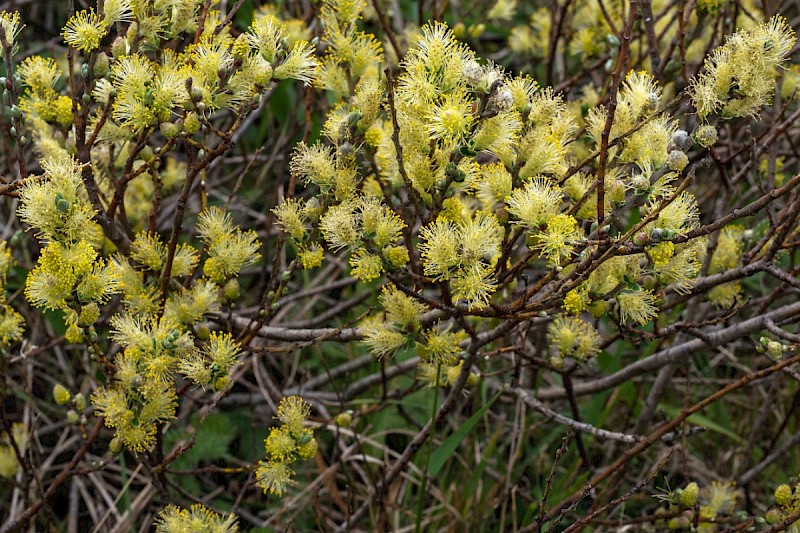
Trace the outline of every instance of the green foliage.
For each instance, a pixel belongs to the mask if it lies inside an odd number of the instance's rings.
[[[30,13],[0,12],[0,220],[0,462],[2,529],[154,529],[158,531],[388,530],[527,531],[626,528],[716,531],[779,523],[797,529],[800,458],[797,451],[798,235],[797,67],[792,4],[780,16],[754,0],[517,2],[400,2],[337,0],[310,2],[113,0],[76,6],[32,1]]]

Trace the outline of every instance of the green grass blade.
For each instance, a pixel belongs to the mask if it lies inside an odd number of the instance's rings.
[[[473,430],[477,423],[487,410],[499,397],[502,391],[500,391],[482,407],[475,413],[460,427],[442,442],[442,444],[431,454],[428,472],[430,476],[435,477],[447,461],[455,451],[463,439]]]

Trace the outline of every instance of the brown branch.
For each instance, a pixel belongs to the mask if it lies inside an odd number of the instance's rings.
[[[72,458],[67,464],[53,480],[49,482],[48,488],[41,499],[31,505],[15,520],[4,527],[0,533],[11,533],[25,529],[30,521],[47,501],[54,496],[59,487],[72,475],[75,468],[89,450],[94,441],[97,437],[103,424],[103,419],[99,418],[91,432]]]
[[[611,431],[596,427],[590,424],[575,420],[560,414],[547,407],[527,390],[520,388],[516,388],[508,391],[518,397],[527,405],[543,415],[548,419],[570,427],[576,430],[589,434],[602,441],[609,440],[631,444],[643,441],[646,437],[644,436]],[[681,432],[665,433],[660,437],[662,441],[667,443],[672,442],[681,436]],[[706,430],[701,427],[691,429],[690,434],[700,433]]]
[[[644,451],[666,434],[682,423],[693,414],[699,412],[728,394],[756,380],[770,375],[800,361],[800,354],[764,369],[748,374],[688,408],[683,409],[679,415],[670,421],[664,424],[650,434],[645,439],[628,450],[617,460],[587,482],[585,486],[595,487],[604,480],[619,470],[630,460]],[[568,507],[581,498],[584,493],[584,489],[575,492],[549,511],[546,515],[548,519],[552,519],[559,515],[562,510]]]
[[[20,179],[25,179],[28,174],[26,166],[22,143],[20,139],[23,133],[22,115],[18,107],[19,101],[19,89],[18,85],[14,80],[14,69],[12,57],[13,45],[6,33],[4,27],[0,24],[0,46],[2,46],[4,63],[6,74],[6,86],[1,88],[3,91],[7,91],[9,96],[9,106],[12,110],[11,122],[17,133],[15,145],[16,157]]]
[[[624,28],[616,65],[612,75],[612,82],[609,95],[609,101],[605,124],[601,136],[601,144],[600,148],[596,183],[597,195],[597,215],[598,231],[602,234],[602,228],[604,221],[605,187],[605,174],[609,151],[609,139],[616,111],[618,94],[622,79],[622,72],[627,62],[633,27],[637,14],[637,7],[640,0],[631,0],[628,17]]]
[[[707,343],[717,346],[721,346],[733,341],[756,333],[765,328],[765,320],[770,319],[777,323],[800,316],[800,302],[795,302],[760,316],[756,316],[733,325],[706,334],[707,339],[693,339],[684,343],[669,347],[637,361],[610,375],[584,383],[574,384],[574,392],[576,396],[580,396],[590,394],[616,386],[640,374],[660,368],[667,364],[679,361],[707,348]],[[566,398],[566,392],[560,387],[539,390],[535,397],[541,399]]]

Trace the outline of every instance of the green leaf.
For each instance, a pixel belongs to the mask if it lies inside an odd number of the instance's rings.
[[[188,453],[191,453],[200,460],[211,461],[221,459],[225,459],[229,457],[228,450],[229,445],[236,436],[236,426],[225,415],[219,414],[213,414],[208,416],[198,430],[194,445]]]
[[[233,447],[235,451],[236,457],[252,463],[264,458],[265,449],[264,446],[264,441],[269,432],[267,426],[259,423],[253,419],[251,410],[246,408],[241,409],[235,409],[226,413],[228,420],[236,427],[235,431],[240,437]]]
[[[127,487],[119,500],[117,506],[120,511],[125,512],[130,511],[131,507],[131,499],[130,492]],[[128,472],[126,464],[125,453],[120,453],[119,457],[121,480],[121,484],[124,488],[128,481]]]
[[[270,109],[274,117],[280,124],[284,124],[291,117],[290,113],[297,113],[298,111],[296,106],[297,98],[294,85],[292,80],[283,80],[277,84],[270,97],[269,104]],[[262,133],[266,139],[266,129],[268,125],[265,120],[261,127]]]
[[[228,417],[221,414],[210,414],[197,430],[196,437],[193,446],[174,462],[177,468],[193,468],[203,461],[213,461],[230,458],[229,446],[237,434],[236,426]],[[165,437],[165,445],[169,449],[180,439],[190,439],[190,432],[182,431],[168,431]],[[199,417],[194,417],[192,423],[196,425],[199,421]]]
[[[490,437],[479,462],[469,477],[465,484],[466,488],[465,494],[478,494],[478,484],[481,480],[486,467],[488,463],[487,459],[491,459],[497,446],[497,443],[503,433],[503,428],[499,425]],[[492,492],[485,490],[481,492],[481,502]],[[468,507],[472,503],[469,499],[464,499]]]
[[[252,0],[247,0],[240,5],[238,10],[233,17],[240,29],[246,29],[252,24],[253,20],[254,8]]]
[[[62,312],[58,312],[50,310],[45,310],[43,314],[45,318],[49,322],[52,327],[55,334],[58,335],[62,335],[66,334],[67,326]]]
[[[746,441],[730,429],[723,426],[709,418],[700,414],[696,413],[687,418],[687,422],[697,425],[726,436],[740,444],[744,444]],[[664,406],[663,409],[670,417],[676,417],[680,415],[682,409],[672,406]]]
[[[463,440],[474,428],[486,411],[499,397],[502,391],[500,391],[474,414],[470,419],[449,436],[442,443],[430,456],[429,469],[429,476],[435,477]]]

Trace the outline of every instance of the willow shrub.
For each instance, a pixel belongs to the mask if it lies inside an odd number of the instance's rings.
[[[749,2],[578,2],[539,8],[502,0],[472,15],[435,3],[411,9],[392,4],[347,0],[253,8],[194,0],[107,0],[87,9],[51,12],[68,20],[46,53],[33,53],[19,12],[0,12],[3,76],[3,210],[8,220],[0,250],[0,335],[3,411],[0,456],[5,531],[22,530],[28,523],[90,527],[153,525],[160,532],[404,527],[507,530],[622,525],[632,518],[653,528],[716,530],[718,524],[789,524],[798,517],[796,425],[786,401],[797,393],[795,252],[798,244],[797,66],[791,63],[796,37],[785,19]]]

